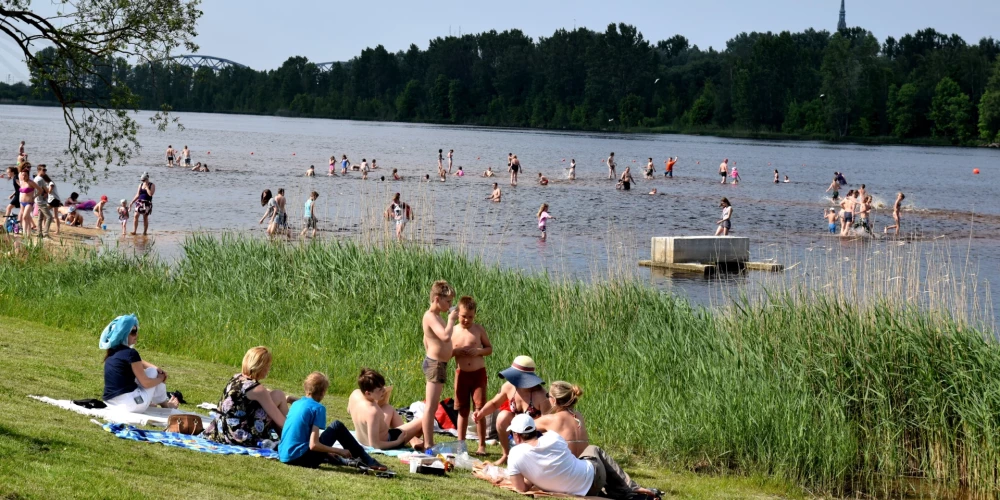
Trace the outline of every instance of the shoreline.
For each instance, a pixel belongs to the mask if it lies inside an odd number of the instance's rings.
[[[279,110],[272,114],[229,111],[207,111],[172,109],[171,114],[198,113],[212,115],[243,116],[255,116],[281,118],[323,119],[327,120],[398,124],[411,124],[450,127],[466,127],[493,130],[575,132],[588,133],[598,132],[610,134],[633,135],[641,134],[658,135],[678,135],[696,137],[711,137],[729,139],[748,139],[769,142],[791,141],[796,142],[816,142],[828,144],[849,144],[853,145],[939,147],[998,149],[1000,144],[975,141],[967,144],[954,144],[947,140],[931,137],[925,137],[901,139],[890,136],[864,137],[849,136],[840,138],[827,134],[801,134],[772,131],[755,131],[744,129],[691,128],[668,125],[649,127],[609,128],[545,128],[479,124],[475,123],[457,123],[426,121],[405,121],[383,120],[361,117],[340,117],[301,115],[284,110]],[[43,107],[60,107],[58,103],[38,100],[22,101],[7,99],[0,99],[0,105]],[[139,111],[156,112],[160,110],[139,108]]]

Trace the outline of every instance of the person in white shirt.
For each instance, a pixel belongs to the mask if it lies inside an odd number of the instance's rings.
[[[524,492],[535,486],[544,491],[582,496],[602,496],[615,499],[660,498],[662,494],[659,490],[642,488],[636,483],[601,449],[595,446],[588,446],[578,458],[572,454],[565,440],[558,433],[550,431],[543,434],[538,432],[533,418],[526,414],[520,414],[513,417],[508,430],[513,433],[515,445],[509,453],[507,470],[510,481],[517,491]]]

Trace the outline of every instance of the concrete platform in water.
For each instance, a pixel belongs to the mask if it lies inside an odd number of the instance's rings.
[[[725,236],[688,236],[684,237],[655,237],[651,239],[651,259],[638,262],[640,266],[699,273],[709,276],[721,271],[730,272],[741,272],[745,270],[783,271],[784,265],[771,262],[750,262],[749,238]]]

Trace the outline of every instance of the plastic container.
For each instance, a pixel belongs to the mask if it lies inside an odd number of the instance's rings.
[[[471,470],[477,465],[482,463],[480,460],[473,458],[466,452],[456,455],[454,462],[456,467],[464,469]]]
[[[436,456],[440,454],[444,454],[459,455],[468,452],[466,443],[463,441],[454,441],[452,442],[447,442],[439,444],[426,451],[426,454],[430,456]]]
[[[483,472],[493,481],[498,481],[507,478],[507,473],[506,469],[493,465],[488,465]]]

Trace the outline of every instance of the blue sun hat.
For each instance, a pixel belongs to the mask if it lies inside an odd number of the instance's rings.
[[[498,376],[518,388],[527,389],[542,385],[545,383],[542,379],[535,374],[535,363],[531,357],[522,355],[516,357],[510,367],[499,372]]]
[[[110,349],[121,345],[125,345],[128,337],[133,328],[138,327],[138,318],[133,314],[119,316],[109,323],[101,333],[99,345],[99,349]]]

